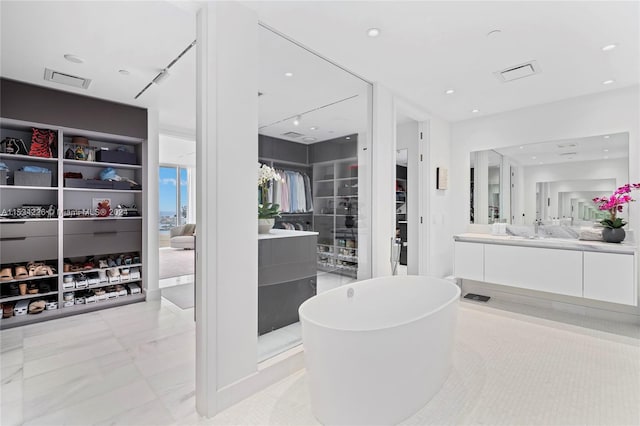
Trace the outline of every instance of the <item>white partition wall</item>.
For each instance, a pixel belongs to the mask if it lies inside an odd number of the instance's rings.
[[[257,371],[257,247],[256,166],[258,155],[257,17],[255,13],[236,2],[205,2],[197,15],[197,183],[196,296],[196,407],[201,416],[212,416],[231,402],[221,397],[229,386],[250,376]]]

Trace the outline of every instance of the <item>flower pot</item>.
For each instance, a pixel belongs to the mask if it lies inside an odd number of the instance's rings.
[[[622,242],[625,238],[626,234],[624,228],[604,228],[602,233],[604,242],[614,243],[618,243]]]
[[[271,218],[272,219],[258,219],[258,233],[261,234],[268,234],[273,227],[275,222],[275,219]]]

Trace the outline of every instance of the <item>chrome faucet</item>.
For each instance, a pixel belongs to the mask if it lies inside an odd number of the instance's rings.
[[[534,222],[534,234],[536,237],[539,236],[539,229],[542,224],[542,223],[541,219],[536,219]]]

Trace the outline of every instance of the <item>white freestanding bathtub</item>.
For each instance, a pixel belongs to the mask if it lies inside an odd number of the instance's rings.
[[[451,365],[454,333],[460,289],[454,283],[438,278],[412,276],[396,276],[372,279],[340,287],[309,299],[301,305],[299,309],[312,409],[317,419],[325,425],[393,425],[414,414],[438,392],[448,375]]]

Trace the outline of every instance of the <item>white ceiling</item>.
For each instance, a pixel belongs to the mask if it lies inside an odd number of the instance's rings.
[[[255,10],[263,22],[371,81],[378,81],[434,114],[450,121],[456,121],[603,91],[638,84],[640,72],[639,67],[640,37],[639,28],[640,2],[528,1],[357,1],[345,2],[323,1],[242,2]],[[535,59],[543,71],[534,76],[501,84],[492,72]],[[380,28],[381,34],[376,38],[367,37],[366,30],[372,27]],[[612,42],[620,45],[614,50],[605,53],[600,48]],[[503,31],[496,36],[487,37],[487,33],[495,29]],[[605,86],[601,82],[614,78],[615,83]],[[456,93],[448,96],[443,92],[451,87]],[[477,115],[471,112],[475,107],[481,111]]]
[[[591,93],[639,84],[639,2],[368,2],[261,1],[244,3],[258,12],[261,21],[369,80],[377,81],[438,116],[455,121]],[[161,85],[152,87],[137,101],[133,96],[195,38],[195,3],[175,1],[124,2],[80,1],[55,2],[1,1],[1,54],[0,73],[3,77],[159,110],[161,128],[192,133],[195,128],[195,50],[191,51],[171,69],[171,76]],[[345,75],[296,46],[274,48],[278,41],[262,39],[261,58],[265,72],[261,76],[261,124],[271,123],[358,93],[357,102],[365,102],[356,80]],[[349,110],[349,100],[341,111],[320,110],[326,117],[308,115],[300,126],[309,135],[309,127],[318,125],[322,131],[331,128],[336,136],[354,132],[360,124],[339,125]],[[543,71],[540,75],[500,84],[493,72],[535,58]],[[76,89],[42,80],[45,67],[94,80],[89,90]],[[84,64],[73,64],[62,57],[68,52],[86,59]],[[379,27],[382,35],[375,39],[365,36],[366,28]],[[282,123],[262,130],[276,134],[286,127]],[[610,52],[601,52],[601,47],[612,42],[620,45]],[[485,34],[494,29],[503,30],[498,36],[489,38]],[[295,73],[292,79],[282,79],[285,69]],[[132,75],[120,76],[118,69],[128,69]],[[452,96],[443,94],[448,87],[457,90]],[[617,80],[607,87],[600,83],[607,79]],[[29,21],[54,24],[26,25]],[[481,110],[476,115],[469,112],[475,107]],[[318,134],[320,140],[330,136]]]
[[[195,130],[195,48],[170,70],[171,76],[159,86],[153,86],[137,100],[133,98],[163,68],[195,39],[195,18],[192,12],[163,1],[1,1],[1,51],[0,74],[4,77],[62,90],[158,110],[161,124],[169,128]],[[73,75],[93,79],[87,91],[43,80],[44,67]],[[72,63],[63,58],[66,53],[76,55],[86,60],[83,64]],[[125,76],[117,73],[121,69],[127,69],[131,75]]]

